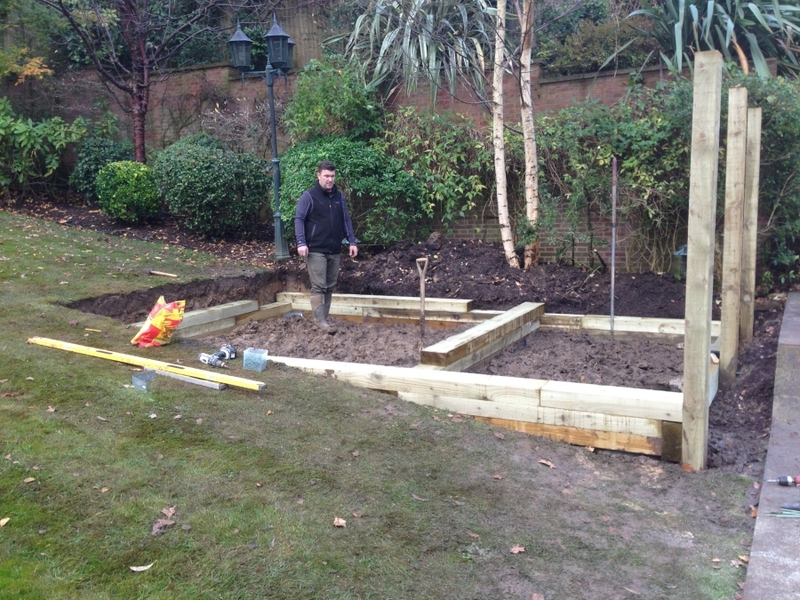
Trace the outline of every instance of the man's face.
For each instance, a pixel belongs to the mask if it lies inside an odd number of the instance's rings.
[[[324,190],[329,191],[333,188],[335,180],[335,171],[327,170],[322,170],[317,173],[318,181],[320,185]]]

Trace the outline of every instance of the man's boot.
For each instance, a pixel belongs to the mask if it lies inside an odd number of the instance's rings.
[[[320,328],[327,329],[331,326],[327,323],[324,294],[312,293],[310,297],[312,317],[314,321]]]
[[[329,317],[330,310],[332,297],[332,292],[328,292],[324,294],[323,306],[324,304],[324,316],[325,320],[329,327],[331,331],[335,331],[336,327],[332,320]]]

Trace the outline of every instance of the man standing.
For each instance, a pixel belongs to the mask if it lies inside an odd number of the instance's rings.
[[[294,223],[298,254],[302,257],[306,257],[311,289],[310,299],[313,319],[322,329],[330,329],[332,324],[328,321],[332,292],[338,278],[341,259],[341,246],[345,237],[349,244],[349,257],[356,257],[358,253],[357,242],[342,192],[335,185],[335,165],[330,161],[321,161],[316,172],[318,183],[301,194],[297,205]]]

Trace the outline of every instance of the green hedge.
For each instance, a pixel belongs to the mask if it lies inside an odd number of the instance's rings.
[[[96,179],[95,188],[100,208],[108,215],[128,223],[137,223],[153,217],[158,214],[161,207],[161,196],[156,185],[152,170],[144,164],[132,161],[110,162],[99,171]]]
[[[153,166],[158,186],[166,201],[169,212],[180,219],[187,228],[202,235],[213,236],[246,236],[253,233],[268,207],[267,195],[271,180],[269,163],[250,154],[229,151],[206,141],[201,144],[186,141],[176,143],[159,153]]]

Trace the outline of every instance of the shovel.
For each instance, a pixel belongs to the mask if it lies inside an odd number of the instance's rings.
[[[428,264],[428,258],[426,257],[416,259],[416,262],[420,277],[420,328],[421,338],[424,345],[425,329],[424,331],[425,315],[425,276]]]

